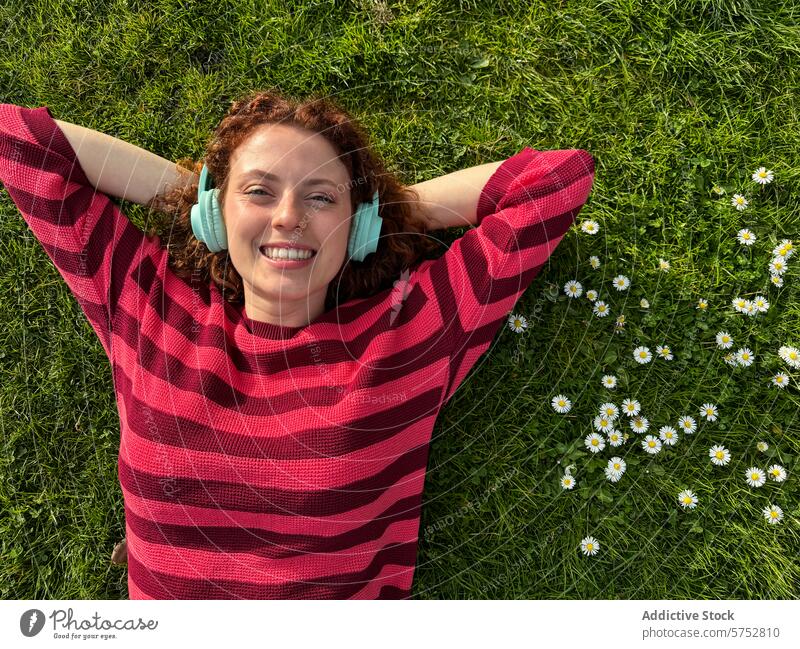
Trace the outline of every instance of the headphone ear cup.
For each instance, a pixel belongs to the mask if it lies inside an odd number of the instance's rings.
[[[361,220],[361,214],[362,212],[360,204],[352,218],[348,243],[348,255],[352,258],[358,260],[358,256],[356,254],[358,244],[360,240]]]
[[[227,249],[228,244],[225,226],[222,217],[222,212],[218,197],[220,189],[216,188],[208,192],[207,212],[211,227],[212,232],[215,238],[218,249]]]

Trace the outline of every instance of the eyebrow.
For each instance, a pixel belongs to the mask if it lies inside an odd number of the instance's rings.
[[[248,178],[255,176],[265,180],[280,181],[280,177],[274,174],[258,169],[251,169],[239,176],[239,180],[243,181]],[[315,177],[317,178],[308,178],[298,184],[303,185],[315,185],[328,184],[337,188],[337,184],[333,181],[327,178]]]

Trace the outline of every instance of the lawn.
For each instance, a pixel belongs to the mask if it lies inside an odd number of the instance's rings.
[[[55,117],[118,136],[170,159],[200,155],[206,138],[233,98],[252,89],[276,87],[289,94],[331,93],[361,121],[392,168],[408,185],[471,165],[507,158],[522,149],[586,148],[596,159],[595,188],[574,226],[513,311],[528,321],[522,332],[506,326],[442,412],[434,429],[425,488],[414,598],[475,598],[776,599],[800,597],[799,372],[778,356],[780,346],[800,346],[800,253],[789,258],[781,287],[770,280],[771,253],[786,238],[800,249],[800,97],[800,25],[794,3],[732,1],[414,2],[236,2],[8,0],[0,6],[0,102],[49,107]],[[124,534],[123,504],[116,473],[119,432],[110,366],[86,318],[5,191],[0,196],[0,432],[0,596],[4,599],[125,599],[126,571],[109,563],[112,547]],[[637,400],[650,430],[635,433],[622,413],[616,427],[630,439],[594,454],[585,445],[600,404]],[[655,454],[645,452],[640,441],[689,414],[698,428]],[[745,472],[778,464],[788,477],[752,488]],[[732,299],[766,298],[769,309],[753,316],[735,311]],[[612,455],[624,458],[628,470],[614,483],[603,471]],[[149,217],[144,208],[123,201],[123,211],[144,230]],[[749,366],[727,362],[725,356],[745,347],[755,356]],[[714,444],[730,450],[730,462],[715,466],[708,456]],[[782,521],[769,525],[761,511],[772,504],[782,508]],[[571,399],[571,410],[557,413],[550,400],[559,393]],[[697,496],[696,508],[683,508],[677,495],[688,488]],[[607,318],[594,314],[589,289],[608,306]],[[590,535],[600,544],[597,554],[583,554],[580,542]],[[763,186],[750,177],[762,165],[775,175]],[[582,295],[571,299],[563,288],[571,279],[581,283]],[[699,416],[705,402],[719,407],[715,422]],[[633,359],[639,345],[654,354],[647,364]],[[565,490],[560,483],[569,465],[577,485]],[[724,330],[734,346],[721,350],[715,336]],[[780,371],[790,378],[784,389],[770,381]],[[743,228],[756,237],[751,246],[736,238]],[[735,193],[749,201],[742,211],[731,204]],[[665,361],[655,350],[668,345],[674,359]],[[621,274],[631,281],[624,291],[612,283]],[[615,389],[602,385],[607,374],[618,378]],[[599,226],[594,235],[580,227],[590,220]]]

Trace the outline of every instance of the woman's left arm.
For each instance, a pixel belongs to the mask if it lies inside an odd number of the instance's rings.
[[[420,212],[427,222],[429,231],[469,225],[477,226],[477,206],[482,191],[489,179],[505,160],[501,160],[460,170],[413,185],[411,188],[417,192],[420,198]]]

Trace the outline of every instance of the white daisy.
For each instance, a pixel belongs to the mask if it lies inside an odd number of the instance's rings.
[[[665,360],[673,360],[673,355],[669,347],[667,346],[658,346],[656,350],[659,356]]]
[[[754,355],[750,349],[745,347],[738,350],[735,355],[736,361],[739,365],[744,367],[749,366],[753,363]]]
[[[769,308],[769,303],[764,296],[756,295],[752,302],[758,312],[766,312]]]
[[[771,274],[770,276],[770,280],[772,284],[778,287],[782,287],[783,285],[783,279],[781,275],[775,274]]]
[[[780,388],[784,388],[788,385],[790,380],[788,375],[784,372],[780,372],[771,377],[771,383],[776,386]]]
[[[723,446],[719,445],[714,445],[709,450],[709,454],[712,463],[719,466],[723,466],[729,463],[730,459],[730,451]]]
[[[622,445],[624,441],[624,439],[618,430],[614,429],[608,431],[607,435],[609,443],[612,447],[616,447]]]
[[[617,472],[621,474],[626,471],[626,464],[625,460],[617,456],[613,456],[608,462],[608,468],[614,472]]]
[[[619,415],[619,409],[615,404],[610,402],[602,403],[599,409],[600,414],[607,417],[612,420],[616,420]]]
[[[731,204],[735,207],[740,211],[744,210],[747,207],[748,203],[747,199],[741,194],[734,194],[731,200]]]
[[[676,430],[672,426],[664,425],[659,430],[659,437],[665,445],[673,446],[677,443],[679,436]]]
[[[660,451],[662,447],[662,443],[660,439],[652,435],[647,435],[643,441],[642,439],[642,446],[645,451],[650,454],[656,454]]]
[[[746,307],[744,313],[747,315],[752,316],[757,315],[758,311],[753,301],[747,301]]]
[[[761,452],[765,452],[768,450],[769,446],[766,442],[760,440],[757,444],[757,449]]]
[[[631,417],[638,415],[640,411],[641,407],[640,403],[636,400],[629,399],[625,399],[622,403],[622,409],[625,414]]]
[[[678,503],[685,508],[693,509],[697,506],[698,500],[697,496],[690,490],[686,489],[688,490],[681,491],[678,496]]]
[[[743,298],[737,297],[732,300],[732,304],[734,309],[738,312],[746,313],[750,301]]]
[[[600,267],[601,263],[598,256],[594,255],[593,255],[589,257],[589,262],[592,268],[596,269]]]
[[[646,346],[638,346],[633,352],[634,359],[641,364],[646,364],[652,360],[652,354]]]
[[[640,307],[644,309],[649,309],[650,305],[647,299],[643,298],[640,301]]]
[[[727,331],[721,331],[716,334],[716,341],[719,348],[724,349],[730,348],[733,344],[733,339]]]
[[[603,301],[598,300],[594,304],[593,313],[599,317],[604,317],[610,314],[610,310],[607,304]]]
[[[618,291],[622,291],[626,289],[630,286],[630,282],[629,278],[623,275],[618,275],[612,280],[615,287]]]
[[[598,292],[595,290],[591,289],[586,292],[586,296],[588,300],[593,302],[597,300],[598,296]]]
[[[621,314],[616,318],[615,325],[615,333],[621,333],[624,331],[625,321],[625,315]]]
[[[690,434],[695,432],[697,427],[695,421],[692,417],[687,415],[682,417],[678,421],[678,428],[685,433]]]
[[[757,169],[751,176],[752,180],[760,184],[764,185],[772,182],[774,175],[772,170],[768,170],[762,166]]]
[[[767,472],[770,478],[777,482],[781,482],[785,480],[787,475],[786,470],[782,466],[777,464],[774,464],[768,467]]]
[[[771,524],[778,524],[782,520],[783,516],[783,511],[779,506],[775,505],[771,505],[764,508],[762,512],[766,520]]]
[[[783,256],[778,255],[773,257],[768,266],[769,270],[771,274],[783,275],[787,269],[786,258]]]
[[[760,487],[765,483],[766,479],[765,473],[762,469],[755,467],[751,467],[746,470],[745,475],[748,485],[755,487]]]
[[[630,426],[633,431],[637,433],[641,433],[646,432],[649,428],[649,421],[645,417],[637,416],[630,421]]]
[[[735,353],[731,352],[728,353],[723,356],[725,363],[731,366],[738,366],[738,363],[736,359]]]
[[[617,380],[616,376],[612,375],[604,375],[602,378],[602,382],[603,386],[609,389],[615,388],[617,384]]]
[[[737,237],[740,243],[749,246],[755,242],[756,238],[754,234],[749,229],[745,228],[737,232]]]
[[[572,490],[576,485],[576,480],[573,476],[569,474],[565,474],[565,475],[561,477],[560,482],[563,489],[568,490]]]
[[[582,285],[576,280],[569,280],[565,285],[563,290],[568,297],[573,298],[577,298],[581,296],[583,292]]]
[[[661,258],[659,258],[659,269],[665,272],[670,270],[670,262]]]
[[[610,430],[614,427],[613,420],[608,417],[603,415],[599,415],[594,418],[593,423],[595,429],[601,432],[606,432]]]
[[[581,540],[581,549],[585,556],[595,555],[599,551],[600,545],[598,541],[592,536],[588,536]]]
[[[800,369],[800,351],[795,346],[780,346],[778,353],[780,358],[791,367],[796,369]]]
[[[581,228],[583,232],[593,235],[599,233],[599,225],[597,221],[591,220],[586,220],[581,223]]]
[[[784,239],[773,249],[772,254],[775,256],[782,256],[787,259],[794,253],[794,249],[793,242],[788,239]]]
[[[597,453],[605,448],[605,442],[604,438],[597,433],[593,432],[586,436],[584,440],[585,446],[593,453]]]
[[[571,401],[566,396],[562,394],[558,394],[552,398],[551,404],[555,411],[561,414],[569,412],[572,406]]]
[[[524,316],[517,314],[510,314],[508,317],[508,325],[514,332],[519,333],[525,330],[528,325],[527,320]]]
[[[704,299],[701,298],[698,302],[696,309],[705,310],[707,309],[708,305],[708,301]]]
[[[700,410],[700,415],[705,417],[709,421],[716,421],[718,414],[718,408],[716,405],[709,403],[704,403]]]

